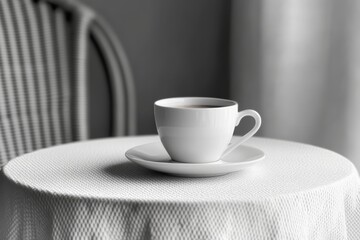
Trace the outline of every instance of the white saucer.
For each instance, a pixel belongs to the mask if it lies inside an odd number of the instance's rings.
[[[128,159],[146,168],[157,171],[173,175],[185,177],[207,177],[224,175],[229,173],[238,171],[242,169],[253,165],[263,160],[265,156],[264,152],[259,149],[252,147],[241,145],[223,159],[210,163],[184,163],[173,161],[166,151],[161,142],[155,142],[153,143],[137,146],[128,150],[125,154]]]

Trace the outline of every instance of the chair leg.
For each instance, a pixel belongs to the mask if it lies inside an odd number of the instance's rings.
[[[1,168],[0,170],[0,239],[5,239],[6,214],[5,211],[6,207],[5,194],[6,196],[5,189],[5,177],[3,172]]]
[[[5,176],[2,169],[0,169],[0,239],[7,239],[8,227],[10,222],[9,217],[9,211],[8,211],[10,206],[9,197],[9,189],[8,185],[9,181]]]

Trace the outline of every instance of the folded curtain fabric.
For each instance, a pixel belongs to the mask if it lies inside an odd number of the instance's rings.
[[[355,0],[336,1],[312,0],[273,0],[267,1],[261,0],[249,1],[233,1],[232,17],[231,70],[231,98],[238,100],[241,108],[254,108],[258,110],[264,119],[261,134],[265,136],[294,140],[308,143],[328,148],[344,155],[354,162],[356,166],[360,168],[360,152],[358,136],[360,129],[360,2]]]

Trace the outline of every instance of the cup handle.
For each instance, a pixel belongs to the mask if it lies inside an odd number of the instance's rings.
[[[221,157],[222,158],[226,156],[227,155],[244,142],[253,136],[259,129],[261,125],[261,116],[256,111],[249,109],[239,112],[238,114],[235,127],[236,126],[238,126],[241,120],[246,116],[250,116],[254,118],[255,122],[255,124],[253,128],[247,133],[241,137],[238,141],[234,143],[230,143],[230,145],[224,152]]]

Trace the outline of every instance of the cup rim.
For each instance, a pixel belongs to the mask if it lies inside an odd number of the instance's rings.
[[[214,110],[219,109],[230,108],[238,105],[238,103],[237,102],[232,100],[219,98],[205,97],[173,97],[171,98],[166,98],[155,101],[154,105],[158,107],[159,107],[183,110],[194,110],[198,111],[207,110]],[[209,108],[187,108],[176,106],[175,103],[180,103],[183,101],[188,101],[186,102],[195,101],[191,104],[197,105],[198,104],[206,104],[210,105],[212,104],[217,105],[219,104],[221,106]],[[202,101],[207,102],[205,103],[201,103]],[[175,105],[170,105],[173,104]]]

